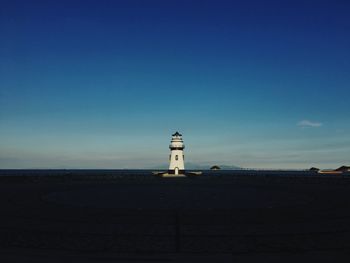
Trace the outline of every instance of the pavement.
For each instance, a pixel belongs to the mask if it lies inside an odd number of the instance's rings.
[[[238,179],[222,182],[218,181],[208,182],[184,179],[169,182],[165,181],[148,181],[139,184],[121,181],[111,183],[105,182],[75,182],[63,183],[51,182],[1,183],[0,188],[1,225],[0,230],[0,262],[257,262],[262,260],[270,262],[308,262],[315,260],[323,262],[350,260],[350,193],[348,184],[323,182],[279,180]]]

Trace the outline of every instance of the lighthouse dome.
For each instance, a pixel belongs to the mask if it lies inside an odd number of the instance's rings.
[[[171,135],[174,137],[180,137],[183,135],[181,134],[177,131],[173,134]]]

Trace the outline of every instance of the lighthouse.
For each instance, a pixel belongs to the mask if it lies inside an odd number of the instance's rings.
[[[184,161],[184,155],[183,151],[185,147],[183,141],[182,136],[179,132],[175,132],[177,133],[172,134],[172,138],[169,147],[171,151],[169,158],[170,163],[169,167],[168,174],[172,174],[177,175],[181,174],[181,175],[185,174]]]
[[[184,159],[184,155],[183,151],[185,147],[183,141],[182,136],[179,132],[175,132],[177,133],[172,134],[172,138],[169,147],[171,151],[169,158],[170,163],[168,172],[162,171],[152,171],[152,174],[159,177],[166,178],[182,177],[191,176],[197,176],[202,174],[202,171],[194,171],[186,172],[185,174]]]

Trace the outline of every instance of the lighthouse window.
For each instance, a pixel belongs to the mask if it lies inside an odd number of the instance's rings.
[[[183,156],[183,161],[184,159],[184,154]]]
[[[175,160],[178,160],[178,155],[176,155],[175,158]]]

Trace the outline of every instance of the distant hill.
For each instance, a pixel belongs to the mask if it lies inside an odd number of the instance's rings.
[[[197,170],[195,169],[202,170],[208,170],[213,166],[215,165],[220,167],[221,170],[234,170],[243,169],[239,167],[234,165],[227,165],[218,163],[206,164],[189,163],[185,163],[185,168],[189,170]]]
[[[336,171],[349,172],[350,170],[350,166],[342,166],[338,168],[334,171]]]
[[[243,168],[233,165],[218,165],[221,169],[222,170],[239,170],[243,169]]]
[[[215,163],[211,164],[202,164],[187,162],[185,162],[185,169],[188,170],[210,170],[211,167],[215,165],[219,166],[221,170],[239,170],[243,168],[233,165],[224,165]],[[165,170],[169,167],[167,166],[161,165],[163,166],[154,167],[151,169],[164,170]]]

